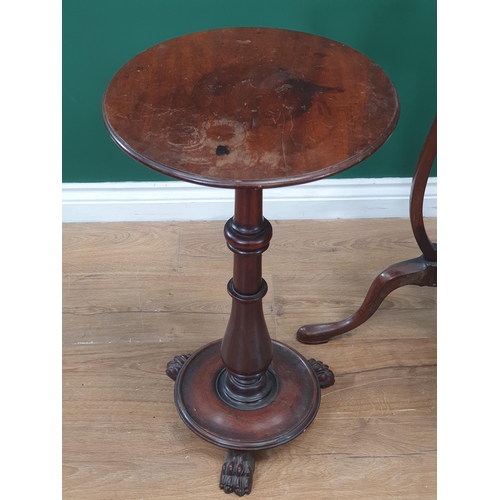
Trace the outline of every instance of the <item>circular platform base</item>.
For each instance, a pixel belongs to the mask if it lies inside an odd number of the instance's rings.
[[[319,408],[320,400],[320,387],[315,374],[306,359],[295,350],[277,341],[273,341],[273,360],[270,367],[278,379],[279,390],[273,400],[265,407],[254,409],[238,409],[230,406],[221,400],[216,386],[219,375],[224,368],[220,353],[221,340],[205,345],[186,361],[176,380],[175,391],[175,402],[181,418],[194,433],[211,443],[224,448],[239,450],[252,450],[267,449],[287,443],[305,430],[313,421]]]

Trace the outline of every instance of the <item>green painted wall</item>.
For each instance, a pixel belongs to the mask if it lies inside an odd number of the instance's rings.
[[[109,138],[101,119],[101,99],[108,83],[119,68],[132,57],[149,47],[165,40],[193,32],[225,27],[248,26],[274,27],[309,32],[342,42],[366,54],[384,69],[397,87],[401,102],[401,117],[397,128],[387,143],[372,157],[337,177],[411,177],[428,129],[436,113],[436,0],[118,0],[63,0],[63,182],[150,181],[167,179],[128,158]]]

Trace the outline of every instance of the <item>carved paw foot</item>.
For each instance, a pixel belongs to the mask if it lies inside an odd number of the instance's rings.
[[[173,360],[167,363],[166,373],[171,379],[175,381],[182,367],[191,355],[187,354],[188,355],[183,355],[175,356]]]
[[[226,493],[236,493],[239,497],[250,493],[252,486],[255,460],[252,452],[239,451],[229,450],[225,461],[222,467],[220,479],[220,487]]]
[[[314,371],[319,382],[321,388],[324,389],[333,385],[335,381],[334,374],[329,368],[329,366],[318,360],[313,359],[309,359],[308,362]]]

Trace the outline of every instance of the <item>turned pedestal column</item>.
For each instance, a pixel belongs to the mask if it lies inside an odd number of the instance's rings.
[[[224,232],[229,249],[234,253],[234,266],[233,277],[228,284],[228,291],[232,299],[231,316],[221,346],[221,356],[225,369],[219,378],[217,387],[220,397],[228,404],[237,408],[249,405],[264,405],[277,394],[278,383],[272,371],[268,369],[273,357],[273,349],[263,314],[262,299],[267,292],[267,283],[262,278],[262,253],[268,248],[272,235],[272,226],[262,215],[262,189],[237,189],[235,193],[235,215],[225,225]]]
[[[233,278],[228,282],[228,291],[232,299],[231,313],[223,339],[204,347],[192,355],[179,356],[168,365],[167,372],[175,381],[175,401],[181,418],[199,436],[216,445],[228,448],[229,452],[221,474],[221,487],[227,492],[234,491],[239,494],[250,491],[253,474],[253,451],[281,445],[295,438],[312,422],[319,408],[321,387],[332,385],[335,378],[327,366],[313,360],[309,361],[289,347],[270,338],[263,313],[262,300],[267,291],[267,284],[262,278],[262,253],[268,248],[272,233],[271,224],[262,216],[262,189],[242,188],[235,191],[235,214],[225,225],[224,232],[229,249],[234,252]]]

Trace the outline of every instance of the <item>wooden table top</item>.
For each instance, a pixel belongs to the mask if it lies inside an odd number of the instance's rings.
[[[119,70],[108,86],[103,101],[104,121],[113,139],[125,152],[144,165],[169,176],[200,184],[217,187],[274,187],[304,183],[336,174],[358,163],[376,151],[388,138],[396,126],[399,115],[399,100],[393,84],[381,68],[363,54],[341,43],[307,33],[265,28],[234,28],[195,33],[170,40],[152,47],[133,58]]]

